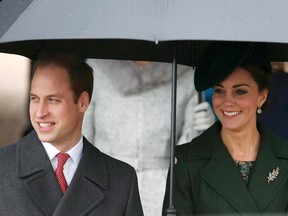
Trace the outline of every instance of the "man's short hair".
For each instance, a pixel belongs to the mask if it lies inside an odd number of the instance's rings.
[[[93,69],[82,59],[76,56],[69,54],[55,54],[57,55],[50,56],[46,56],[36,61],[33,66],[31,80],[32,80],[36,70],[41,67],[50,65],[54,65],[62,68],[66,70],[67,71],[70,78],[71,88],[75,95],[75,102],[76,104],[78,100],[80,95],[85,91],[89,94],[89,101],[91,101],[91,99],[93,91]]]

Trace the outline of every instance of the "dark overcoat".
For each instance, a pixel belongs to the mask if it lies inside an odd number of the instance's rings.
[[[102,153],[84,138],[84,143],[83,154],[75,174],[65,194],[63,196],[50,161],[43,146],[34,131],[33,131],[17,143],[4,147],[0,151],[0,215],[11,216],[92,216],[143,216],[139,195],[135,170],[131,166],[110,157]]]
[[[244,182],[236,165],[222,141],[220,135],[221,126],[220,122],[216,122],[215,124],[198,137],[192,140],[190,143],[182,145],[176,147],[176,153],[175,178],[174,203],[179,215],[222,215],[227,214],[232,215],[269,214],[276,213],[282,215],[287,211],[288,203],[288,142],[277,137],[260,125],[257,126],[261,136],[260,145],[258,155],[249,178],[248,185]],[[168,181],[163,208],[163,216],[168,206],[168,200],[169,196]],[[269,175],[271,180],[268,180]]]

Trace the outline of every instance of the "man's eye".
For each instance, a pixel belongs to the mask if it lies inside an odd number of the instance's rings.
[[[55,98],[51,98],[48,100],[52,103],[58,103],[59,101],[59,100]]]
[[[30,101],[36,101],[37,99],[38,98],[34,96],[30,96]]]

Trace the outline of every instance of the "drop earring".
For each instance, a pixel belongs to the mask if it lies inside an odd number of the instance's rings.
[[[261,107],[258,107],[257,109],[257,113],[260,114],[262,113],[262,111]]]

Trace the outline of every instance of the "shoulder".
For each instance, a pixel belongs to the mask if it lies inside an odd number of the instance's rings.
[[[261,143],[263,143],[270,146],[275,155],[275,156],[279,157],[288,158],[288,141],[280,137],[279,137],[269,130],[262,125],[259,122],[257,126],[260,132],[261,136]]]
[[[206,130],[200,135],[196,137],[189,143],[177,146],[175,152],[175,156],[183,159],[184,160],[195,160],[207,158],[211,158],[215,151],[221,143],[222,142],[220,136],[219,131],[221,127],[221,126],[220,122],[215,122],[211,127]]]
[[[135,169],[130,165],[125,162],[122,161],[114,158],[104,153],[100,152],[102,155],[108,167],[108,169],[112,170],[116,173],[124,173],[122,172],[129,174],[127,173],[133,174],[131,173],[136,173]]]
[[[4,162],[8,160],[11,161],[11,160],[15,160],[16,152],[16,144],[14,143],[15,144],[10,144],[6,146],[0,148],[0,161],[2,161],[0,165],[1,167],[1,164],[3,165],[3,162]]]
[[[131,174],[129,175],[136,173],[134,168],[130,165],[122,161],[116,159],[102,152],[96,147],[93,145],[85,138],[84,141],[84,145],[86,149],[85,151],[84,149],[84,154],[86,151],[86,159],[88,159],[90,164],[91,163],[100,164],[104,164],[107,168],[108,172],[118,173],[126,174]]]
[[[25,141],[22,141],[26,139],[22,138],[16,143],[9,144],[5,146],[0,148],[0,170],[5,170],[6,173],[10,173],[13,172],[13,174],[16,170],[17,164],[18,164],[20,155],[19,154],[19,149],[23,146],[21,145],[25,145]]]
[[[29,144],[33,143],[32,147],[34,147],[35,140],[37,140],[38,139],[36,134],[34,130],[33,131],[29,133],[24,137],[20,139],[15,143],[9,144],[6,146],[0,148],[0,160],[6,160],[9,158],[10,158],[15,161],[16,154],[20,147],[21,148],[25,148],[26,145]]]

